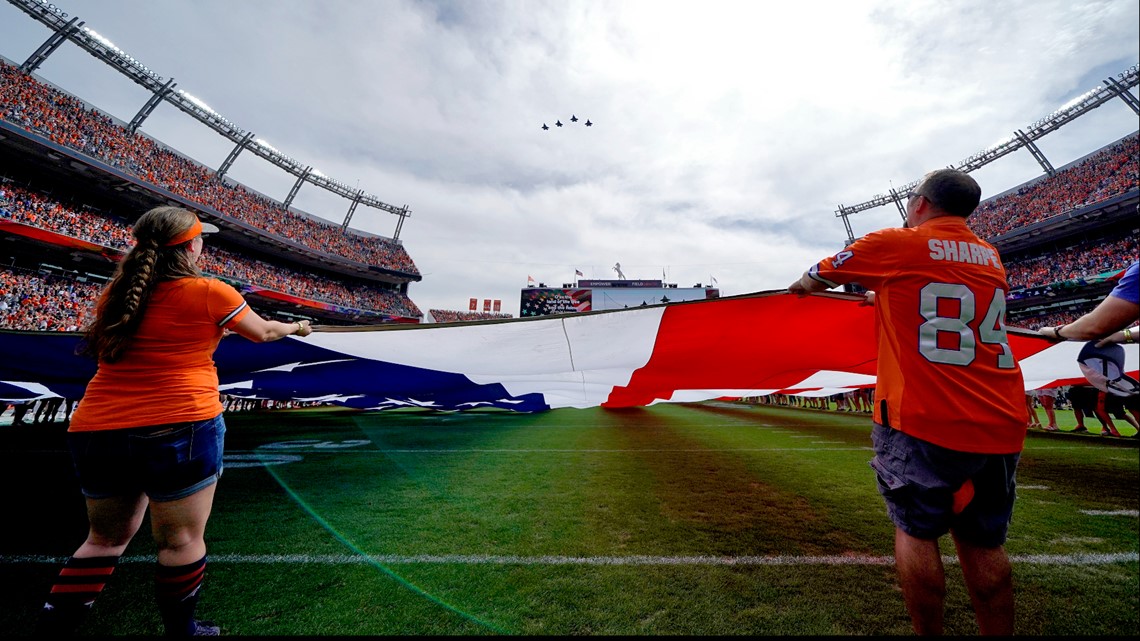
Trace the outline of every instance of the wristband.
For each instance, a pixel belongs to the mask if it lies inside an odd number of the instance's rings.
[[[1068,340],[1060,334],[1060,330],[1065,327],[1065,323],[1054,327],[1055,338],[1060,341]]]

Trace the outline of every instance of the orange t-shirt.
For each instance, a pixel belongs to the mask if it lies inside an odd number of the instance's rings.
[[[976,236],[959,216],[941,216],[914,228],[894,228],[875,231],[809,269],[809,275],[830,287],[855,282],[874,292],[879,342],[874,420],[926,441],[957,451],[993,454],[1019,453],[1023,448],[1028,418],[1022,374],[1006,340],[1005,315],[1007,276],[996,249]]]
[[[250,310],[239,292],[224,282],[209,278],[183,278],[158,284],[147,302],[138,331],[120,360],[114,363],[101,362],[71,418],[69,431],[94,431],[203,420],[216,416],[224,410],[219,398],[219,384],[213,356],[225,329],[233,328]]]

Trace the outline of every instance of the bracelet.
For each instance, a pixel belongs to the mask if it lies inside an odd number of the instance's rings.
[[[1064,341],[1068,339],[1061,335],[1060,330],[1066,326],[1064,323],[1053,328],[1054,330],[1055,336],[1057,340]]]
[[[1127,343],[1131,343],[1136,342],[1132,334],[1131,328],[1126,328],[1123,330],[1124,342]]]
[[[301,321],[296,321],[298,328],[297,334],[300,336],[304,336],[303,331],[304,333],[304,327]]]

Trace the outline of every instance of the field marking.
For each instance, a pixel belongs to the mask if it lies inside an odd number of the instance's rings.
[[[598,566],[889,566],[894,564],[894,556],[848,555],[816,556],[746,556],[734,557],[712,556],[539,556],[485,555],[272,555],[210,554],[209,561],[213,563],[353,565],[367,563],[417,565],[447,565]],[[1088,566],[1135,562],[1140,561],[1140,552],[1062,555],[1010,555],[1010,561],[1017,564],[1055,566]],[[67,558],[39,555],[0,555],[0,564],[62,564]],[[154,556],[130,556],[121,558],[120,563],[154,563]],[[943,556],[944,563],[957,564],[957,556]]]
[[[1140,516],[1140,510],[1134,510],[1131,509],[1127,510],[1080,510],[1080,513],[1087,515],[1098,516],[1131,516],[1135,517]]]

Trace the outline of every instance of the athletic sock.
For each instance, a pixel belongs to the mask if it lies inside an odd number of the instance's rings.
[[[66,561],[49,593],[37,624],[37,636],[67,636],[74,635],[112,574],[120,557],[116,556],[82,558],[71,557]]]
[[[187,565],[170,567],[157,564],[155,582],[157,604],[163,620],[166,636],[180,637],[193,636],[196,630],[194,615],[204,577],[206,562],[206,555],[198,561]]]

